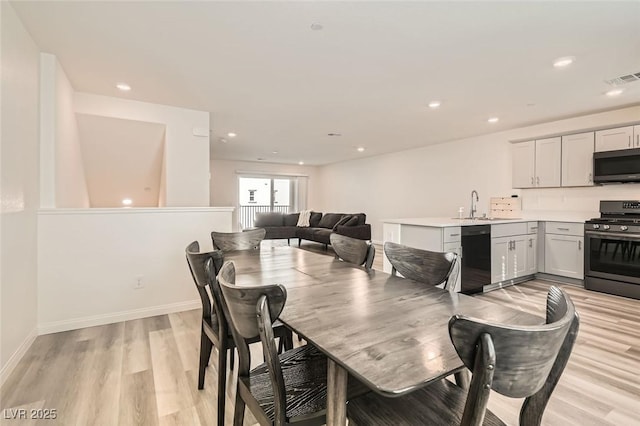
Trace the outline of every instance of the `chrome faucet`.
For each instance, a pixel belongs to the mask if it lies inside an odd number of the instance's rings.
[[[476,190],[472,190],[471,195],[471,203],[470,214],[470,218],[473,219],[475,218],[476,209],[476,205],[474,202],[474,193],[475,195],[475,202],[477,203],[479,200],[478,193]]]

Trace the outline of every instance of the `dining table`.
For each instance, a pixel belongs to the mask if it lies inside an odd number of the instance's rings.
[[[286,304],[279,318],[287,327],[327,355],[327,426],[346,425],[347,381],[350,374],[374,391],[386,397],[398,397],[463,370],[464,366],[449,337],[448,324],[453,315],[459,314],[499,323],[532,325],[544,323],[544,319],[526,312],[475,297],[448,291],[422,283],[344,262],[329,255],[287,246],[277,246],[227,253],[224,258],[235,263],[237,285],[283,284],[287,292]]]

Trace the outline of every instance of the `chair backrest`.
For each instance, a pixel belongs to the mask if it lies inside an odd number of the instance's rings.
[[[449,321],[449,334],[458,354],[466,367],[472,370],[472,377],[461,425],[482,425],[491,389],[506,396],[517,398],[527,398],[520,413],[520,425],[539,425],[546,404],[566,364],[575,341],[579,320],[572,302],[565,292],[555,287],[551,287],[547,301],[547,324],[532,326],[521,326],[497,324],[482,320],[456,315]]]
[[[257,248],[265,237],[266,233],[266,229],[261,228],[239,232],[228,233],[212,231],[211,236],[214,248],[224,251],[248,250]]]
[[[235,266],[233,262],[226,261],[218,274],[218,280],[223,296],[225,306],[229,316],[229,321],[239,355],[239,366],[238,371],[239,377],[248,376],[250,366],[250,357],[248,340],[260,336],[264,356],[266,361],[274,392],[274,402],[275,424],[283,424],[286,416],[286,396],[283,376],[273,333],[273,323],[279,316],[285,306],[287,295],[285,287],[281,285],[247,286],[235,286]]]
[[[354,238],[335,233],[330,234],[330,243],[337,256],[345,261],[359,265],[364,265],[367,269],[371,269],[375,255],[375,248],[371,241],[367,241]]]
[[[224,259],[222,251],[216,250],[209,252],[200,252],[199,242],[195,241],[188,245],[185,251],[187,262],[193,279],[201,299],[203,307],[202,318],[209,318],[212,313],[212,306],[218,316],[222,317],[221,297],[215,278],[216,273],[222,267]],[[211,271],[207,270],[206,264],[209,259],[211,260]],[[213,307],[210,299],[213,298]],[[211,292],[211,297],[207,289]],[[224,320],[218,322],[224,322]]]
[[[392,276],[398,272],[407,278],[434,286],[445,282],[444,288],[451,291],[454,289],[457,276],[457,270],[456,265],[458,261],[458,255],[452,252],[435,252],[411,247],[387,241],[384,245],[384,252],[392,266]]]

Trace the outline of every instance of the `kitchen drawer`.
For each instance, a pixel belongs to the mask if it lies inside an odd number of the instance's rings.
[[[447,227],[445,228],[444,229],[444,235],[443,242],[446,243],[453,242],[457,242],[461,241],[461,227]]]
[[[583,236],[584,232],[584,223],[566,222],[546,222],[546,226],[545,230],[546,234],[557,234],[564,235]]]
[[[499,224],[491,225],[491,238],[528,234],[528,222],[516,222],[518,223]]]
[[[537,234],[538,230],[538,222],[528,222],[527,225],[527,234]]]

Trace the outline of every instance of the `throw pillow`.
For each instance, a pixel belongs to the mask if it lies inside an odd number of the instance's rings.
[[[342,225],[347,226],[355,226],[358,224],[359,218],[356,216],[350,216],[349,220],[345,223]]]
[[[327,213],[322,216],[322,217],[318,225],[318,227],[329,229],[333,229],[334,225],[342,218],[343,214],[331,213]]]
[[[336,231],[338,226],[343,225],[349,221],[352,217],[351,215],[345,215],[334,225],[333,230],[334,231]]]

